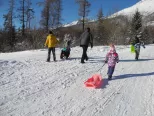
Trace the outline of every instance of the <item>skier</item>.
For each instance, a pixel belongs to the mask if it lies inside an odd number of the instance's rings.
[[[48,55],[47,62],[50,62],[50,58],[51,52],[52,51],[53,56],[53,60],[56,61],[55,48],[59,41],[57,40],[52,31],[49,31],[49,36],[48,34],[45,44],[45,48],[47,45],[48,49]]]
[[[138,60],[140,52],[140,46],[143,46],[141,47],[145,48],[144,42],[140,40],[140,36],[135,36],[135,39],[133,44],[135,48],[135,59]]]
[[[119,58],[117,52],[116,54],[116,50],[114,44],[110,44],[110,50],[107,54],[105,59],[105,63],[108,63],[108,70],[107,75],[108,73],[108,79],[111,80],[112,78],[113,73],[115,68],[116,63],[120,62],[119,61]]]
[[[81,63],[85,63],[84,60],[88,61],[86,60],[88,60],[87,51],[89,43],[91,44],[91,49],[93,46],[93,39],[92,35],[90,31],[90,30],[89,26],[85,31],[86,32],[83,32],[80,38],[80,45],[83,49],[82,58],[81,59]]]

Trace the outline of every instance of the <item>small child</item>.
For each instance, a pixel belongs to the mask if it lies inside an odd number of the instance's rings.
[[[112,79],[112,75],[114,71],[116,63],[120,62],[119,61],[119,58],[117,53],[116,52],[114,44],[110,44],[110,50],[107,54],[105,59],[105,63],[108,63],[108,70],[107,75],[108,73],[108,79],[111,80]]]
[[[63,59],[65,57],[67,60],[70,54],[71,48],[71,40],[67,40],[64,42],[64,46],[62,50],[61,51],[60,58]]]

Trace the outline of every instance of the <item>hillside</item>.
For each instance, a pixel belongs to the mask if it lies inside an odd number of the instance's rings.
[[[148,26],[150,21],[154,21],[154,10],[153,3],[154,5],[154,0],[142,0],[132,6],[124,9],[110,16],[112,17],[125,16],[131,19],[133,15],[137,10],[142,14],[143,20],[144,23],[148,23]]]

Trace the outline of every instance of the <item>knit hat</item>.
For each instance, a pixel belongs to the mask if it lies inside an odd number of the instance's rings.
[[[110,53],[116,53],[115,47],[114,44],[111,44],[110,47]]]

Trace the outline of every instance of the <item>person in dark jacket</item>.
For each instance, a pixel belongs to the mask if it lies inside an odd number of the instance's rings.
[[[85,31],[86,32],[83,32],[80,38],[80,45],[83,49],[82,58],[81,59],[81,63],[85,63],[84,60],[86,60],[87,62],[88,58],[87,53],[88,45],[91,44],[91,49],[93,46],[93,39],[92,35],[90,31],[90,30],[89,26]]]
[[[138,60],[140,52],[140,47],[141,45],[144,49],[145,48],[144,44],[145,43],[141,41],[138,36],[135,36],[135,39],[133,44],[135,48],[135,59]]]

